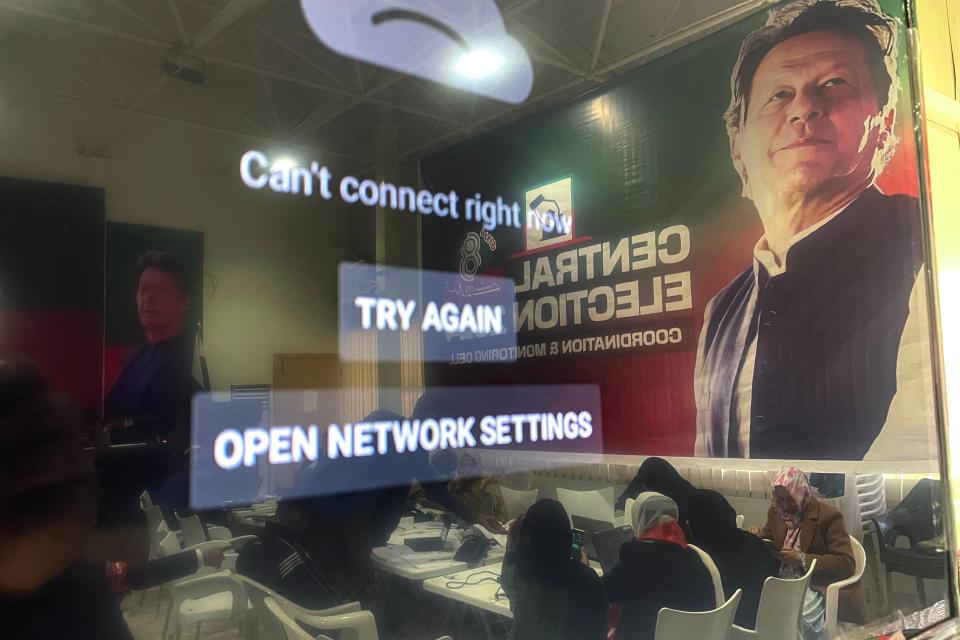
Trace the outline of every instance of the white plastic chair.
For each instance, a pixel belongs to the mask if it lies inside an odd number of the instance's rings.
[[[207,525],[207,534],[210,540],[230,540],[234,538],[232,532],[226,527],[219,525]]]
[[[193,515],[186,517],[181,517],[178,513],[177,518],[180,525],[182,534],[182,541],[185,546],[192,546],[200,544],[207,541],[207,537],[200,519],[198,515]]]
[[[817,563],[814,558],[804,577],[796,579],[785,579],[770,577],[765,580],[758,609],[755,630],[746,629],[734,624],[731,628],[730,640],[797,640],[800,616],[809,582]]]
[[[727,601],[714,610],[702,612],[690,612],[680,611],[668,608],[661,608],[658,614],[654,640],[726,640],[730,631],[731,625],[738,607],[742,592],[739,588]]]
[[[231,593],[237,592],[234,584],[219,579],[232,577],[229,571],[215,571],[209,567],[201,566],[193,576],[175,581],[171,585],[172,594],[165,620],[162,638],[166,639],[170,623],[174,621],[174,634],[179,636],[183,628],[213,619],[222,620],[236,619],[241,622],[239,615],[234,610],[234,601]],[[165,557],[184,551],[193,551],[207,547],[226,546],[224,542],[208,542],[183,549],[174,532],[167,532],[160,544],[161,556]],[[210,577],[214,580],[204,582],[196,582]],[[246,609],[246,598],[244,597],[244,612]]]
[[[346,636],[357,640],[379,640],[374,615],[368,611],[356,611],[345,613],[321,616],[299,608],[291,609],[291,603],[268,596],[264,598],[263,605],[281,624],[287,640],[306,640],[314,637],[303,630],[299,623],[303,623],[321,632],[333,632],[340,631],[349,632]],[[300,636],[297,631],[303,632]]]
[[[159,557],[160,553],[159,543],[169,531],[159,507],[152,505],[143,510],[146,517],[149,534],[150,544],[150,559]]]
[[[244,587],[254,613],[267,632],[267,638],[298,640],[302,637],[290,632],[293,628],[302,629],[298,623],[304,623],[321,632],[329,632],[342,630],[350,632],[345,635],[353,640],[379,640],[374,616],[371,612],[361,610],[360,602],[352,602],[321,610],[312,610],[301,607],[264,585],[243,575],[234,576]],[[278,633],[278,626],[282,629],[282,633]],[[277,615],[278,611],[284,615]]]
[[[527,509],[537,501],[539,494],[539,489],[525,490],[516,490],[501,486],[500,489],[505,505],[505,516],[507,521],[512,520],[521,515],[526,513]]]
[[[255,535],[232,536],[230,531],[226,527],[218,526],[212,526],[207,530],[210,535],[208,539],[198,514],[187,517],[181,517],[177,515],[178,520],[181,526],[181,534],[182,543],[185,548],[201,546],[213,542],[225,543],[236,549],[251,540],[256,539]]]
[[[361,604],[357,601],[348,602],[327,609],[317,610],[311,610],[299,606],[265,585],[242,574],[238,574],[234,577],[244,585],[248,597],[254,606],[262,604],[265,599],[269,597],[282,606],[284,610],[294,617],[298,614],[326,617],[362,611]]]
[[[563,505],[569,516],[577,515],[601,521],[610,522],[612,527],[614,520],[614,488],[610,486],[599,490],[579,491],[561,488],[556,489],[557,499]]]
[[[150,508],[155,506],[150,494],[146,489],[139,495],[139,502],[141,510],[146,511]]]
[[[165,557],[173,555],[183,550],[177,537],[174,532],[167,532],[161,540],[159,544],[159,557]]]
[[[361,611],[352,613],[323,617],[291,613],[287,605],[280,600],[269,596],[264,598],[263,603],[265,611],[279,624],[286,640],[330,640],[329,636],[321,634],[313,635],[302,628],[298,622],[302,622],[316,629],[333,631],[338,630],[349,630],[353,633],[350,637],[356,640],[379,640],[375,624],[370,627],[356,625],[352,620],[368,620],[373,621],[373,614],[367,611]],[[448,636],[444,636],[436,640],[453,640]]]
[[[826,638],[834,638],[837,634],[838,601],[840,590],[857,582],[861,579],[865,571],[866,557],[864,547],[851,535],[850,540],[855,561],[855,570],[853,575],[846,579],[832,583],[827,588],[825,598],[825,616]]]
[[[717,607],[723,607],[725,596],[721,578],[719,571],[714,562],[709,554],[695,545],[689,544],[688,546],[697,553],[708,571],[711,577],[715,593],[715,603]]]
[[[743,528],[744,523],[745,519],[745,516],[739,513],[736,517],[736,524],[737,528],[742,530]]]
[[[198,638],[201,622],[213,620],[232,620],[242,625],[246,620],[250,605],[242,584],[231,572],[220,572],[191,578],[175,582],[172,587],[171,606],[162,632],[165,640],[170,623],[173,620],[173,636],[179,640],[184,628],[196,626]]]
[[[285,612],[273,598],[266,597],[263,604],[266,610],[273,618],[282,630],[283,636],[286,640],[319,640],[322,638],[330,638],[327,636],[319,635],[315,637],[298,625],[296,621]],[[261,616],[261,620],[266,627],[268,625]]]

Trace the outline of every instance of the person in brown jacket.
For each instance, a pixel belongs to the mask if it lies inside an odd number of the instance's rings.
[[[830,584],[850,577],[855,573],[856,566],[849,534],[845,526],[842,514],[835,508],[819,501],[813,493],[806,475],[797,467],[785,467],[778,474],[774,482],[773,497],[764,529],[754,532],[771,541],[780,549],[780,578],[797,578],[804,575],[814,560],[818,561],[811,577],[811,587],[804,605],[803,638],[822,636],[824,606],[822,595]],[[839,618],[864,624],[866,603],[862,585],[858,583],[843,590],[840,595]],[[807,615],[814,610],[816,615]]]

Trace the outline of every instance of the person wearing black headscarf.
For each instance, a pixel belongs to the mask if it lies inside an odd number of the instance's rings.
[[[687,533],[688,504],[690,495],[696,490],[694,486],[684,479],[674,467],[664,459],[656,457],[650,457],[643,462],[626,489],[615,502],[615,509],[624,509],[627,498],[635,499],[643,492],[657,492],[670,498],[677,504],[679,511],[678,521]]]
[[[602,582],[593,569],[571,556],[571,530],[567,513],[559,501],[544,499],[534,504],[511,527],[501,578],[502,588],[509,598],[514,618],[509,638],[513,640],[538,640],[545,638],[576,640],[604,640],[606,636],[606,617],[608,606]]]
[[[693,537],[692,542],[709,554],[719,570],[727,599],[738,589],[743,590],[735,621],[739,626],[750,629],[755,627],[756,617],[763,585],[767,577],[777,576],[780,562],[772,556],[760,538],[746,531],[740,530],[736,524],[736,512],[721,494],[710,490],[696,490],[690,495],[688,523]]]

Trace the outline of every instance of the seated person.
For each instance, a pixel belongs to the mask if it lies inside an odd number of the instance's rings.
[[[543,499],[534,504],[511,527],[501,577],[501,586],[509,599],[514,618],[509,637],[513,640],[567,639],[572,640],[604,640],[606,636],[606,616],[608,607],[602,583],[593,569],[571,556],[571,530],[567,513],[561,504],[554,500]]]
[[[472,508],[463,501],[450,493],[447,480],[437,481],[448,476],[448,472],[455,470],[456,461],[455,454],[449,450],[438,451],[432,459],[422,448],[397,458],[397,464],[404,466],[404,482],[397,486],[380,490],[377,507],[383,517],[380,528],[381,536],[385,544],[384,532],[387,537],[396,528],[404,511],[413,482],[420,484],[425,498],[470,524],[480,524],[494,533],[507,533],[498,518]],[[411,418],[422,420],[456,414],[455,410],[450,407],[441,393],[434,392],[420,397],[415,405]],[[396,414],[380,410],[366,417],[365,421],[403,419]]]
[[[685,534],[678,522],[678,508],[673,500],[659,493],[646,492],[639,495],[632,511],[632,522],[635,538],[621,546],[619,564],[603,578],[610,603],[622,603],[622,612],[614,637],[619,640],[653,640],[658,614],[661,608],[667,607],[683,611],[705,611],[715,608],[715,593],[711,576],[697,553],[688,547]]]
[[[500,522],[505,521],[505,504],[498,481],[495,477],[481,473],[479,460],[473,455],[469,453],[464,453],[460,455],[457,467],[457,477],[448,483],[448,489],[451,495],[458,498],[476,513],[489,516]]]
[[[106,580],[105,564],[83,562],[85,540],[93,533],[100,493],[92,462],[81,444],[82,412],[71,401],[51,391],[41,373],[33,366],[11,361],[0,362],[0,628],[5,639],[73,639],[132,640],[132,636]]]
[[[268,522],[262,535],[256,540],[247,543],[240,548],[236,565],[237,572],[267,587],[301,607],[313,610],[330,608],[356,599],[356,593],[344,593],[332,582],[306,549],[302,542],[315,525],[324,525],[331,530],[335,529],[334,523],[314,523],[308,508],[301,502],[280,502],[274,519]]]
[[[717,566],[727,599],[739,588],[742,592],[735,619],[737,625],[751,630],[755,627],[757,610],[764,583],[767,577],[779,575],[780,564],[771,554],[766,545],[754,535],[736,527],[736,512],[721,494],[710,490],[697,490],[690,497],[689,525],[692,535],[691,541],[710,555]]]
[[[803,609],[801,623],[804,639],[822,637],[825,607],[822,594],[816,588],[823,589],[831,583],[852,576],[855,570],[855,561],[848,533],[841,513],[833,507],[817,500],[803,471],[795,467],[785,467],[778,474],[774,482],[773,496],[765,527],[758,533],[761,537],[771,540],[779,547],[781,564],[779,575],[783,578],[796,578],[804,575],[813,559],[817,560]],[[865,613],[865,598],[862,585],[856,584],[841,593],[840,609],[850,617],[863,617]]]
[[[627,498],[635,498],[643,492],[657,492],[670,498],[677,504],[679,515],[678,520],[686,533],[689,496],[695,491],[695,487],[682,477],[676,469],[667,461],[657,457],[650,457],[643,462],[626,489],[615,501],[615,509],[624,510]]]

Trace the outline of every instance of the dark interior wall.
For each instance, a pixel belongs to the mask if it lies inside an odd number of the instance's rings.
[[[79,399],[91,419],[99,418],[102,393],[105,224],[105,194],[103,189],[0,177],[0,355],[24,357],[34,361],[49,375],[56,387]]]

